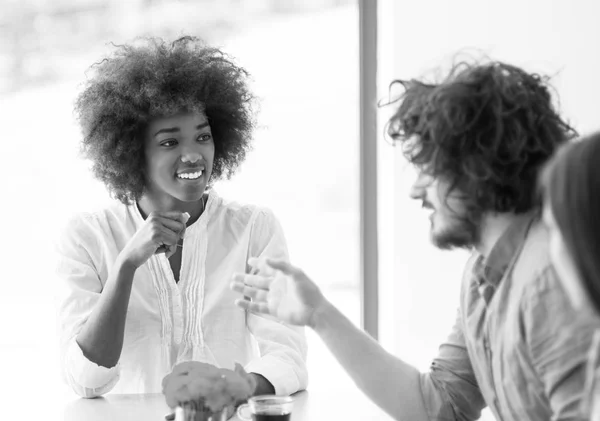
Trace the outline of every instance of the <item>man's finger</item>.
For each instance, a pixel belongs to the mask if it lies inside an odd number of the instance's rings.
[[[270,314],[267,304],[263,302],[258,303],[245,300],[239,299],[234,302],[237,306],[253,313],[262,314]]]
[[[247,262],[248,264],[252,269],[251,273],[255,274],[257,273],[261,273],[264,275],[272,275],[273,271],[266,265],[265,260],[264,258],[252,257],[250,257]]]
[[[268,293],[268,291],[248,286],[241,282],[235,281],[230,284],[230,288],[235,291],[245,296],[249,297],[258,302],[265,301]]]
[[[256,275],[252,275],[239,273],[235,273],[233,276],[233,280],[259,289],[268,290],[273,280],[273,278]]]

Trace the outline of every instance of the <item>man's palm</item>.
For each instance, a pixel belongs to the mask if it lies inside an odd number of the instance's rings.
[[[315,310],[325,304],[326,300],[316,284],[305,275],[302,271],[283,260],[250,258],[248,264],[259,270],[259,274],[255,275],[238,273],[234,275],[233,281],[230,287],[235,291],[244,295],[245,299],[237,299],[235,304],[246,310],[259,314],[268,314],[286,323],[303,326],[308,325],[312,327]]]
[[[316,308],[323,304],[325,298],[315,283],[305,275],[303,271],[293,266],[288,261],[270,259],[257,262],[265,273],[273,277],[266,288],[268,291],[262,304],[266,305],[266,309],[261,306],[263,312],[268,309],[268,313],[284,322],[295,325],[310,325]]]
[[[309,283],[313,283],[308,278],[296,280],[291,277],[294,275],[286,275],[278,272],[270,286],[266,301],[270,314],[287,323],[298,325],[304,325],[308,324],[313,312],[313,305],[309,304],[314,301],[314,292],[310,291],[310,287]]]

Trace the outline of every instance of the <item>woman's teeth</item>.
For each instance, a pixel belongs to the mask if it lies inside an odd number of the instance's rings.
[[[199,172],[189,173],[185,173],[177,174],[177,177],[183,179],[190,179],[192,180],[197,179],[201,177],[203,173],[203,171],[197,171]]]

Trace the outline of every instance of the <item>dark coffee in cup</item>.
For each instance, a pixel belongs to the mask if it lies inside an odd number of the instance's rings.
[[[248,403],[238,407],[237,412],[238,417],[244,421],[290,421],[293,408],[293,398],[288,396],[266,395],[262,395],[249,398]]]
[[[270,413],[265,411],[264,413],[258,414],[252,414],[252,420],[255,421],[290,421],[291,417],[290,413],[285,414],[281,414],[281,412],[270,412]]]

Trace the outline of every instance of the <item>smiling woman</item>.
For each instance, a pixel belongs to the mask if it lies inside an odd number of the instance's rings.
[[[144,150],[146,165],[146,181],[145,192],[140,201],[140,208],[149,208],[154,206],[149,203],[162,209],[178,209],[191,215],[191,220],[195,221],[202,210],[198,205],[198,201],[202,198],[212,172],[215,148],[210,126],[203,111],[193,113],[184,113],[168,117],[158,118],[150,122],[145,133],[144,141],[145,145]]]
[[[230,369],[239,361],[257,382],[256,394],[290,394],[307,387],[305,331],[237,310],[228,287],[233,272],[249,272],[247,258],[268,255],[287,257],[287,245],[280,225],[271,210],[224,200],[211,187],[216,180],[229,177],[243,161],[254,129],[253,98],[246,85],[247,72],[232,62],[221,50],[207,46],[197,38],[185,37],[170,43],[157,39],[145,39],[136,44],[120,46],[113,55],[94,66],[95,73],[78,98],[76,109],[83,132],[83,151],[93,164],[93,171],[118,201],[97,212],[76,215],[68,224],[58,244],[58,275],[62,284],[60,315],[62,374],[69,385],[81,396],[92,397],[108,393],[160,393],[162,378],[180,361],[195,360]]]

